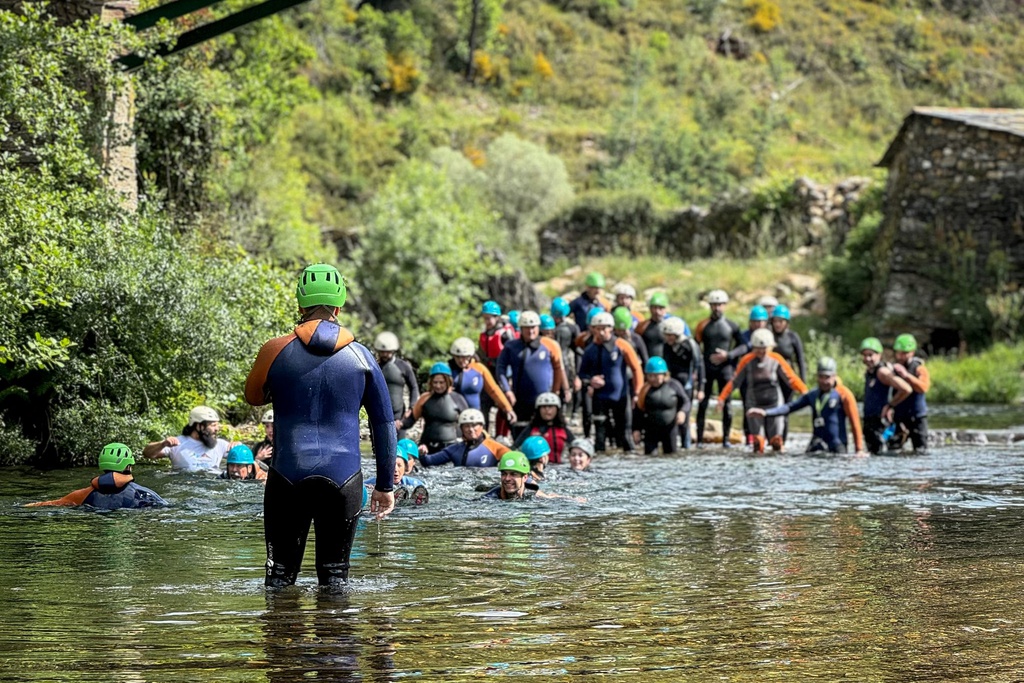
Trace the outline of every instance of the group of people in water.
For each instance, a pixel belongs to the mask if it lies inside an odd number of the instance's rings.
[[[400,340],[390,331],[376,335],[373,354],[336,321],[347,295],[344,278],[332,265],[314,264],[301,273],[296,291],[301,320],[292,332],[264,343],[245,384],[245,399],[254,406],[274,405],[262,418],[267,438],[251,447],[219,438],[219,414],[204,405],[192,410],[182,434],[148,444],[141,450],[144,458],[169,458],[175,469],[214,471],[225,478],[265,482],[264,515],[268,587],[291,585],[297,577],[310,525],[316,524],[316,570],[321,585],[346,583],[356,522],[364,506],[379,519],[391,513],[397,498],[421,505],[429,499],[426,481],[413,475],[441,465],[497,468],[500,480],[484,497],[505,500],[555,496],[541,490],[547,464],[567,464],[572,470],[587,471],[594,457],[612,445],[625,452],[664,453],[706,445],[707,412],[715,388],[722,419],[722,447],[731,447],[731,394],[738,389],[743,403],[743,435],[753,453],[784,450],[790,412],[810,408],[813,431],[807,452],[846,453],[851,447],[859,455],[900,450],[908,439],[918,452],[926,450],[928,373],[912,335],[899,335],[893,346],[895,363],[884,361],[882,341],[870,336],[859,347],[865,371],[864,410],[838,376],[834,358],[817,358],[815,387],[807,387],[807,362],[800,336],[790,328],[790,309],[767,296],[749,311],[747,330],[724,315],[730,298],[722,289],[707,293],[709,315],[693,328],[669,312],[669,298],[659,291],[649,296],[647,317],[634,309],[635,289],[627,283],[616,284],[607,300],[603,275],[587,274],[583,291],[574,299],[555,298],[548,313],[506,311],[495,300],[482,303],[479,338],[459,337],[450,344],[450,358],[431,364],[422,394],[412,365],[400,355]],[[135,483],[131,471],[135,461],[129,446],[113,442],[104,448],[98,462],[103,473],[86,487],[60,499],[35,505],[87,505],[106,509],[167,504],[156,493]],[[360,410],[366,411],[376,474],[363,483],[360,448]],[[570,430],[570,419],[580,413],[581,435]],[[696,436],[691,438],[690,419],[696,403]],[[419,443],[406,437],[420,422]]]

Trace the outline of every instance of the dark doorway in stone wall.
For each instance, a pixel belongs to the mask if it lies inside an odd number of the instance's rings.
[[[958,354],[962,349],[962,339],[959,330],[948,328],[935,328],[930,334],[928,347],[931,355],[941,355]]]

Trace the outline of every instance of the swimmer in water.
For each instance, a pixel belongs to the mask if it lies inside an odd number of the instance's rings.
[[[132,471],[135,460],[130,448],[123,443],[110,443],[103,448],[98,459],[98,465],[103,474],[91,480],[90,486],[75,491],[59,499],[28,504],[26,507],[57,506],[88,506],[95,509],[110,510],[168,506],[167,501],[153,491],[134,482]]]
[[[425,482],[418,478],[407,475],[412,469],[411,459],[414,454],[419,452],[416,444],[410,440],[404,439],[399,441],[396,455],[395,470],[393,481],[396,501],[410,501],[414,504],[419,505],[425,504],[429,498]],[[376,477],[371,477],[363,482],[365,488],[372,490],[376,482]]]
[[[246,445],[237,443],[228,453],[226,460],[226,470],[220,475],[220,479],[245,480],[265,482],[268,476],[267,471],[257,465],[252,450]]]
[[[589,439],[583,438],[576,438],[570,445],[568,458],[571,470],[579,472],[588,471],[594,456],[595,451],[592,443]]]

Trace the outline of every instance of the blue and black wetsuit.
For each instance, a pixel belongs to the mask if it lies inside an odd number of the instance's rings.
[[[602,453],[605,449],[605,441],[610,438],[623,450],[630,452],[634,450],[632,434],[632,401],[640,392],[644,375],[638,356],[631,345],[621,338],[613,337],[609,342],[591,344],[584,353],[581,363],[579,377],[588,386],[594,377],[600,375],[604,380],[604,385],[593,392],[593,417],[595,432],[595,450]]]
[[[362,502],[359,417],[361,406],[366,408],[380,491],[391,492],[397,443],[391,399],[383,373],[367,349],[355,341],[349,331],[330,320],[308,320],[296,327],[293,333],[267,341],[261,349],[245,385],[245,399],[254,406],[272,402],[275,414],[275,452],[264,501],[264,522],[268,557],[266,586],[292,585],[300,568],[310,524],[316,524],[316,569],[320,584],[347,582],[351,547]]]
[[[807,449],[809,453],[817,452],[846,453],[848,446],[846,423],[849,419],[853,432],[856,451],[863,450],[863,439],[856,400],[852,393],[843,385],[837,384],[830,391],[824,392],[817,387],[807,392],[795,401],[767,410],[766,417],[770,418],[789,414],[805,407],[811,407],[813,432],[812,437]]]
[[[873,454],[877,454],[881,452],[885,445],[883,438],[886,427],[882,419],[883,412],[890,399],[892,388],[877,377],[878,369],[885,367],[891,369],[891,365],[887,363],[879,363],[865,373],[865,386],[863,402],[863,427],[865,440],[868,451]]]
[[[437,452],[424,455],[420,457],[420,465],[427,467],[432,467],[450,463],[457,467],[495,467],[505,453],[509,452],[509,448],[487,437],[483,437],[476,441],[462,441],[454,443]]]
[[[170,504],[155,492],[134,482],[133,475],[108,471],[91,480],[90,486],[74,491],[59,499],[48,501],[28,504],[28,507],[51,506],[88,506],[102,510],[133,509],[166,506]]]

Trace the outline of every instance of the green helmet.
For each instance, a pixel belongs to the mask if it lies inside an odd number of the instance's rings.
[[[346,283],[344,279],[336,268],[327,264],[313,264],[305,268],[300,276],[297,286],[296,293],[298,304],[301,308],[309,308],[322,305],[340,308],[344,305],[347,297]]]
[[[655,292],[649,297],[648,306],[667,307],[669,306],[669,301],[666,293],[662,292]]]
[[[531,469],[526,455],[518,451],[508,451],[501,459],[498,465],[499,471],[511,471],[523,474],[529,474]]]
[[[627,330],[631,328],[633,321],[632,315],[629,310],[629,309],[623,306],[619,306],[614,309],[612,315],[614,322],[614,328],[620,330]]]
[[[586,276],[585,281],[585,285],[589,287],[605,288],[605,281],[604,277],[601,273],[593,272]]]
[[[99,470],[110,471],[123,473],[127,468],[135,464],[135,460],[131,450],[127,445],[115,442],[107,444],[102,450],[98,459]]]
[[[917,346],[915,337],[910,334],[901,334],[895,339],[893,347],[894,351],[901,352],[912,352],[916,350]]]
[[[870,337],[863,339],[859,351],[870,350],[880,354],[883,353],[883,347],[881,341],[875,337]]]

